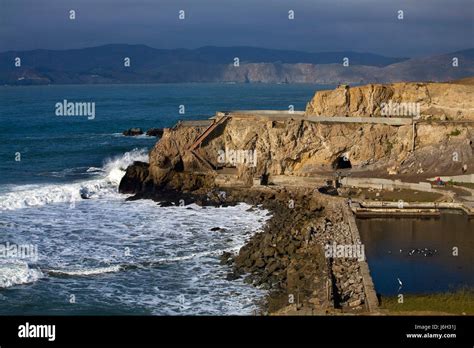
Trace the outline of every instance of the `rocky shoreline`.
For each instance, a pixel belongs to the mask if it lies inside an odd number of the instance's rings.
[[[365,295],[357,258],[328,257],[325,252],[325,245],[349,245],[353,244],[348,225],[344,221],[340,207],[344,200],[322,196],[310,189],[292,189],[279,188],[259,195],[263,207],[272,211],[272,217],[268,222],[263,232],[255,234],[234,258],[227,258],[226,263],[232,262],[234,271],[231,276],[242,275],[246,282],[270,290],[263,312],[271,314],[327,314],[345,312],[364,312]]]
[[[473,83],[402,83],[351,87],[343,85],[331,91],[318,91],[308,104],[305,112],[298,115],[273,110],[255,111],[217,112],[213,118],[206,120],[183,121],[171,128],[165,128],[159,140],[150,152],[149,163],[136,163],[128,167],[119,187],[120,192],[135,194],[135,198],[150,198],[169,204],[195,203],[203,205],[224,205],[244,202],[270,210],[272,215],[263,232],[255,234],[237,255],[224,254],[222,262],[232,267],[228,279],[243,277],[245,282],[271,291],[262,313],[287,314],[317,314],[372,311],[378,304],[367,263],[349,252],[361,247],[355,222],[347,208],[345,198],[337,195],[339,186],[345,177],[360,178],[393,177],[401,181],[413,182],[444,175],[465,176],[473,173],[474,155],[472,101]],[[412,100],[416,101],[417,115],[387,115],[384,105],[399,105]],[[337,247],[342,247],[342,254],[333,253]]]
[[[270,211],[272,216],[267,222],[262,232],[258,232],[250,238],[237,254],[225,252],[220,256],[221,264],[229,266],[231,271],[227,274],[227,280],[232,281],[241,277],[244,282],[269,291],[259,314],[292,315],[321,315],[345,312],[364,312],[364,291],[358,267],[357,259],[329,258],[325,256],[324,246],[328,244],[352,244],[351,236],[342,215],[341,204],[345,204],[345,200],[321,194],[316,190],[300,188],[266,187],[247,189],[232,188],[220,189],[200,188],[192,191],[171,189],[141,190],[127,200],[150,199],[157,201],[161,206],[186,205],[193,203],[203,206],[228,206],[243,202],[252,205],[252,209],[264,208]],[[137,189],[126,180],[131,176],[136,178],[136,168],[131,166],[121,185],[121,192],[127,192],[124,188]],[[144,170],[146,163],[136,163],[138,170]]]

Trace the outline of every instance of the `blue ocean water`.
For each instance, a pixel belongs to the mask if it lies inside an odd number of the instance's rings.
[[[81,178],[81,169],[101,166],[105,158],[121,154],[134,148],[151,147],[154,143],[154,138],[130,138],[118,136],[123,130],[133,127],[140,127],[145,130],[152,127],[168,127],[173,125],[180,119],[197,119],[211,117],[217,110],[242,109],[279,109],[288,110],[288,105],[294,105],[296,110],[304,110],[305,106],[316,90],[323,87],[314,85],[223,84],[161,84],[159,85],[92,85],[0,87],[0,184],[13,184],[57,181],[58,182]],[[92,121],[83,116],[55,116],[55,104],[66,100],[73,102],[94,102],[96,116]],[[15,155],[18,151],[21,155],[21,162],[15,162]],[[185,106],[185,114],[179,114],[180,104]]]
[[[125,202],[126,196],[117,193],[117,187],[126,167],[135,160],[147,161],[147,154],[156,141],[153,136],[125,137],[120,132],[131,127],[170,127],[180,119],[194,119],[207,118],[219,110],[244,109],[288,109],[289,104],[301,111],[320,85],[203,84],[164,84],[160,85],[93,85],[0,87],[0,245],[34,246],[37,251],[32,258],[0,255],[0,314],[248,314],[254,311],[265,292],[245,284],[240,280],[226,281],[227,268],[219,264],[218,256],[224,251],[237,251],[250,236],[263,226],[269,214],[265,210],[248,211],[246,204],[225,208],[202,208],[195,206],[161,208],[152,201]],[[65,100],[72,102],[95,102],[95,119],[89,119],[85,116],[55,116],[55,105]],[[216,226],[223,228],[219,233],[209,229]],[[179,114],[180,104],[185,106],[185,114]],[[80,198],[85,191],[90,199]]]

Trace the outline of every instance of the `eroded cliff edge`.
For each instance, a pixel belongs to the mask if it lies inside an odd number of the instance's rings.
[[[342,157],[350,163],[352,175],[371,176],[395,176],[399,179],[421,178],[442,175],[454,175],[474,173],[474,127],[474,85],[446,83],[402,83],[389,85],[370,85],[350,88],[345,86],[329,91],[319,91],[309,103],[304,116],[300,117],[293,116],[273,118],[257,115],[242,117],[230,117],[218,126],[192,151],[190,149],[198,137],[208,128],[209,124],[179,124],[173,128],[165,129],[163,136],[150,152],[150,163],[146,178],[143,172],[129,172],[125,180],[135,177],[147,189],[164,187],[191,190],[202,187],[214,186],[214,180],[218,173],[215,169],[226,167],[235,167],[235,174],[244,182],[250,185],[253,179],[265,175],[307,176],[333,173]],[[342,116],[355,117],[359,116],[380,118],[381,105],[391,102],[396,103],[420,103],[420,114],[412,124],[394,125],[371,123],[348,123],[314,122],[306,119],[315,116],[338,117]],[[256,159],[255,166],[241,158],[237,162],[229,156],[229,150],[255,151]],[[226,151],[226,163],[222,163],[222,151]]]
[[[263,233],[255,235],[235,258],[225,254],[222,262],[233,263],[235,271],[229,279],[247,274],[245,281],[279,291],[270,301],[282,303],[273,305],[272,310],[281,310],[290,295],[299,294],[302,308],[310,308],[310,313],[324,312],[329,306],[326,300],[329,283],[337,303],[360,311],[365,301],[357,260],[337,260],[332,265],[324,258],[322,248],[326,243],[353,244],[342,215],[341,202],[314,192],[313,189],[257,188],[253,185],[256,181],[281,175],[288,177],[332,177],[341,166],[350,167],[351,176],[386,177],[411,181],[417,181],[440,175],[474,174],[473,86],[469,81],[461,83],[409,83],[353,87],[343,86],[331,91],[319,91],[309,103],[304,114],[226,113],[217,115],[214,120],[182,122],[166,130],[151,152],[149,164],[137,163],[129,167],[120,185],[120,192],[136,193],[138,197],[153,197],[164,192],[191,193],[203,203],[210,201],[218,204],[240,201],[264,205],[275,214]],[[385,115],[382,110],[384,104],[419,103],[419,115]],[[377,123],[384,117],[400,123]],[[223,198],[219,195],[223,187],[228,194]],[[343,122],[337,121],[340,116],[348,119]]]

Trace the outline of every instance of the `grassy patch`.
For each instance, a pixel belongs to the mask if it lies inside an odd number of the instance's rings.
[[[443,196],[441,194],[433,192],[416,191],[405,189],[396,189],[392,191],[384,190],[380,190],[361,188],[359,189],[355,188],[351,188],[344,196],[365,200],[367,199],[369,200],[391,202],[397,202],[402,199],[405,202],[435,202]]]
[[[452,183],[457,186],[460,186],[472,189],[474,189],[474,183],[471,183],[457,182]]]
[[[442,312],[462,315],[460,314],[474,315],[474,289],[461,289],[451,293],[426,294],[414,295],[405,295],[402,303],[398,303],[398,299],[396,296],[392,297],[384,297],[382,300],[382,304],[381,308],[389,311],[390,312],[421,312]]]
[[[449,136],[457,136],[461,134],[461,131],[460,130],[456,128],[457,129],[453,130],[450,134],[449,132]]]

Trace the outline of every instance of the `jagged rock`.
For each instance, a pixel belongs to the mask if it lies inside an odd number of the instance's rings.
[[[125,174],[120,183],[119,188],[119,192],[127,194],[140,192],[144,190],[147,186],[147,182],[149,174],[149,164],[144,162],[135,161],[133,164],[128,167]]]
[[[364,170],[375,170],[386,175],[388,169],[398,164],[401,171],[406,170],[406,175],[412,175],[422,167],[425,173],[460,171],[463,163],[472,171],[473,165],[472,129],[468,127],[461,132],[454,132],[456,127],[451,125],[423,123],[417,126],[416,153],[412,153],[412,125],[394,127],[381,124],[345,124],[315,123],[304,120],[287,119],[281,121],[279,127],[275,127],[267,120],[249,117],[245,118],[231,118],[212,132],[206,140],[196,146],[195,142],[208,126],[180,126],[165,129],[162,136],[150,153],[150,164],[135,164],[129,167],[120,185],[121,192],[131,193],[144,190],[146,185],[152,185],[154,190],[163,188],[184,191],[215,192],[206,198],[217,202],[244,201],[269,207],[275,215],[267,224],[264,231],[253,236],[233,259],[234,272],[227,277],[232,280],[244,273],[253,273],[254,284],[273,288],[274,284],[288,293],[305,292],[309,294],[316,289],[325,294],[328,262],[333,262],[331,278],[342,301],[356,308],[364,301],[358,260],[336,258],[330,261],[324,258],[323,246],[328,243],[353,244],[352,237],[337,204],[331,207],[324,203],[338,199],[320,194],[313,188],[298,195],[277,187],[258,193],[246,189],[234,190],[221,201],[215,179],[218,174],[214,171],[219,151],[225,148],[258,151],[258,160],[255,168],[237,164],[234,175],[246,184],[263,175],[308,176],[322,172],[334,172],[334,166],[348,150],[352,167],[366,166]],[[361,115],[377,109],[377,102],[389,96],[393,98],[398,92],[390,87],[361,89],[353,95],[350,88],[337,91],[334,101],[315,98],[306,112],[320,107],[325,112],[331,109],[335,117],[346,108],[351,115]],[[463,161],[452,161],[452,152],[457,152]],[[440,105],[447,105],[440,95],[435,95]],[[288,202],[294,198],[295,206],[289,210]],[[322,217],[321,210],[331,219]],[[459,117],[473,117],[462,113]],[[464,108],[469,102],[456,107]]]
[[[266,268],[267,272],[272,273],[276,271],[279,267],[278,263],[277,262],[273,262],[269,264]]]
[[[355,300],[351,302],[349,302],[349,306],[352,307],[356,307],[360,305],[361,305],[362,301],[360,299],[356,299],[358,300]]]
[[[233,259],[232,258],[232,254],[229,252],[224,251],[222,255],[220,256],[220,260],[221,264],[228,264],[232,263]]]
[[[142,129],[140,128],[130,128],[130,129],[123,131],[122,134],[126,136],[133,136],[142,135],[143,133]]]
[[[163,128],[151,128],[146,131],[146,135],[149,136],[162,137],[164,131]]]
[[[226,279],[226,280],[231,281],[235,280],[239,278],[239,275],[234,272],[231,272],[227,274]]]
[[[447,83],[409,83],[403,82],[390,84],[370,84],[362,86],[351,87],[344,85],[333,90],[321,91],[316,92],[313,98],[308,104],[306,110],[307,115],[362,117],[373,116],[390,116],[394,117],[398,115],[383,115],[383,104],[394,103],[411,102],[420,104],[420,118],[435,117],[439,120],[454,119],[473,119],[474,100],[471,96],[474,92],[473,85],[467,85]]]
[[[264,260],[260,258],[261,259],[257,259],[255,263],[255,266],[259,268],[263,268],[265,265],[265,264]]]

